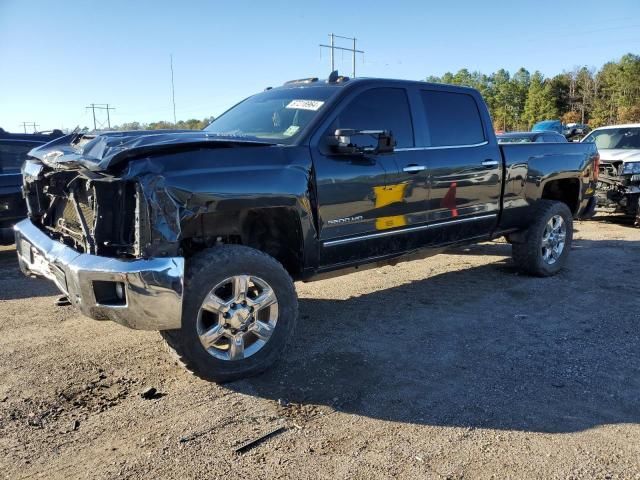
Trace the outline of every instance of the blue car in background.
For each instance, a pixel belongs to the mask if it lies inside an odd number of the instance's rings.
[[[575,141],[581,138],[589,132],[589,126],[581,123],[571,123],[564,126],[560,120],[547,120],[536,123],[531,130],[533,132],[554,132],[563,135],[570,141]]]
[[[560,120],[546,120],[537,123],[532,127],[532,132],[545,131],[552,131],[560,134],[564,134],[564,127]]]

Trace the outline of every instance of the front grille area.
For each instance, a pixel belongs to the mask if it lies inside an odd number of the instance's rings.
[[[135,183],[103,178],[87,178],[76,172],[50,172],[31,182],[25,180],[24,189],[32,221],[50,236],[61,241],[80,252],[106,256],[123,257],[135,256],[138,251],[135,232],[136,192]]]
[[[67,197],[59,197],[52,217],[53,223],[51,227],[56,231],[67,234],[77,242],[86,243],[95,232],[95,221],[96,217],[95,212],[96,207],[94,203],[95,195],[94,191],[87,191],[87,187],[86,183],[77,182],[72,194]]]

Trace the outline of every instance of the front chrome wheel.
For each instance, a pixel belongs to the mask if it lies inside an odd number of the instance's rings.
[[[274,331],[278,318],[278,302],[273,288],[265,281],[258,277],[249,275],[235,275],[220,282],[207,294],[198,312],[197,331],[201,344],[209,354],[220,360],[235,361],[247,358],[255,354],[266,345]]]
[[[542,257],[545,263],[552,265],[558,261],[564,250],[567,230],[566,229],[566,225],[561,215],[553,215],[548,221],[543,232],[541,246],[541,251]]]

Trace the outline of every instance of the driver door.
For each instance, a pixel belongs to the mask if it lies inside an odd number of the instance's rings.
[[[321,135],[312,150],[317,185],[320,238],[320,268],[355,263],[367,259],[401,252],[414,247],[419,236],[402,234],[404,230],[414,224],[426,222],[428,188],[425,169],[420,164],[419,152],[410,150],[414,145],[413,124],[407,94],[404,88],[372,88],[353,94],[321,130]],[[333,136],[336,129],[377,130],[390,130],[397,142],[396,151],[385,154],[335,154],[328,146],[328,139]],[[376,139],[363,135],[355,135],[350,140],[359,146],[375,146]]]

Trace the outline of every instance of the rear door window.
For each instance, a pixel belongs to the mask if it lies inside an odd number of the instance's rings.
[[[469,94],[429,90],[421,90],[421,97],[427,119],[431,142],[431,146],[453,146],[474,145],[485,141],[484,131],[481,117],[475,99]]]
[[[397,148],[414,147],[413,126],[407,96],[404,89],[398,88],[374,88],[361,93],[350,102],[338,115],[330,128],[332,134],[335,129],[380,130],[388,130],[392,132],[397,142]],[[370,136],[357,136],[357,144],[365,146],[374,146],[375,140]],[[352,137],[355,142],[356,137]]]
[[[21,167],[29,151],[33,148],[39,145],[39,143],[27,141],[0,141],[0,174],[13,174],[20,173]]]

